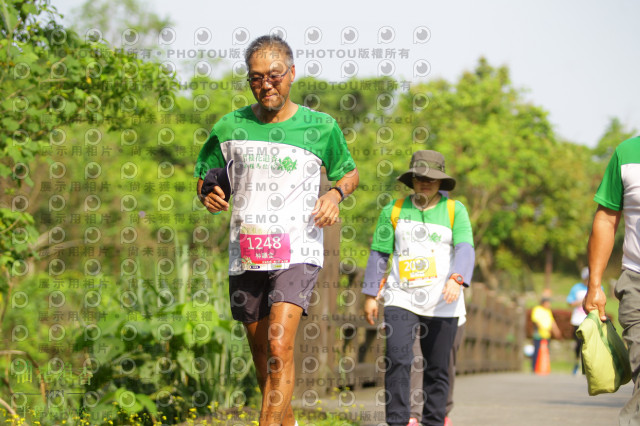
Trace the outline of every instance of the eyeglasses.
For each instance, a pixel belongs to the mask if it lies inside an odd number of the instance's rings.
[[[266,79],[267,82],[273,86],[278,86],[282,81],[291,68],[289,66],[286,71],[282,74],[272,74],[247,78],[248,83],[249,82],[250,86],[255,88],[263,86],[263,81]]]
[[[432,183],[439,180],[440,179],[431,178],[414,174],[413,177],[415,179],[419,182],[424,183]]]

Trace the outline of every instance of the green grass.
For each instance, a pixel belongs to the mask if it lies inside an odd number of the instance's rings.
[[[225,425],[231,422],[241,422],[247,425],[258,425],[258,419],[260,412],[256,407],[244,407],[240,409],[221,410],[214,415],[202,417],[193,416],[185,422],[179,424],[179,426],[192,426],[199,425],[208,426]],[[295,409],[293,413],[300,426],[310,425],[317,426],[360,426],[359,421],[353,421],[354,411],[341,413],[329,413],[324,411],[302,410]]]
[[[559,360],[557,361],[551,361],[551,372],[556,373],[563,373],[572,374],[575,363],[570,361],[564,360]]]
[[[319,412],[300,411],[296,410],[295,415],[299,425],[301,426],[305,425],[324,426],[360,426],[359,422],[352,420],[353,412],[349,413],[344,412],[344,415],[323,412],[317,411]]]

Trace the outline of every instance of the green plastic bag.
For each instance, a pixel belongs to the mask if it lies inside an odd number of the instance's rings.
[[[582,352],[583,371],[587,378],[589,396],[593,395],[616,392],[620,386],[629,382],[631,378],[631,370],[628,352],[625,344],[619,336],[610,320],[604,323],[600,320],[598,310],[589,313],[576,332],[577,337],[583,341]]]

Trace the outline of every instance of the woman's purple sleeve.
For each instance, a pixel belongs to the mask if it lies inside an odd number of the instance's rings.
[[[380,252],[375,250],[371,250],[367,265],[365,272],[365,276],[362,289],[362,293],[372,296],[377,296],[379,289],[380,283],[384,275],[387,268],[387,265],[390,254]]]
[[[460,274],[464,280],[464,286],[468,287],[471,282],[474,268],[475,258],[475,250],[471,244],[464,242],[455,245],[453,266],[451,272]]]

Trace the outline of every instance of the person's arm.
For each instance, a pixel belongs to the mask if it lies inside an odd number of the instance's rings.
[[[537,317],[538,312],[538,308],[536,305],[532,310],[530,316],[533,327],[533,332],[534,334],[538,332],[538,315]]]
[[[606,320],[605,306],[606,304],[606,296],[601,286],[602,276],[609,260],[613,247],[615,234],[621,218],[621,211],[613,210],[599,205],[594,218],[592,229],[588,243],[588,253],[589,273],[588,288],[587,293],[583,301],[583,307],[586,313],[598,309],[602,321]]]
[[[554,318],[552,321],[552,327],[551,332],[553,337],[559,340],[562,338],[562,333],[557,324]]]
[[[224,199],[224,192],[219,186],[215,186],[213,191],[205,197],[201,194],[201,191],[204,180],[199,177],[197,184],[197,194],[202,204],[206,207],[209,212],[216,213],[222,211],[228,211],[229,205]]]
[[[576,307],[581,306],[583,301],[581,300],[577,300],[575,301],[571,303],[570,302],[570,306],[575,308]]]
[[[382,282],[390,254],[385,253],[374,250],[371,250],[366,269],[362,292],[366,295],[364,307],[365,316],[370,325],[374,325],[375,321],[378,317],[378,305],[377,298],[380,287],[380,283]]]
[[[316,226],[321,228],[335,224],[339,216],[339,204],[343,199],[339,191],[335,189],[331,189],[317,200],[313,210],[310,214],[315,215],[314,221]],[[357,168],[346,173],[342,178],[338,180],[335,186],[341,189],[345,198],[355,190],[359,182],[359,174]]]
[[[219,168],[226,167],[227,164],[221,149],[219,140],[214,126],[208,138],[198,155],[194,172],[194,177],[198,177],[197,186],[197,195],[202,204],[212,213],[216,213],[229,208],[229,204],[224,199],[224,192],[221,187],[215,186],[212,192],[205,197],[201,193],[203,184],[209,170],[213,168]]]
[[[387,269],[388,260],[394,250],[395,242],[395,230],[391,222],[391,212],[396,200],[394,200],[386,205],[380,213],[372,239],[371,250],[366,269],[362,292],[366,295],[364,306],[365,316],[370,325],[374,325],[375,321],[378,317],[378,299],[384,275]]]
[[[365,271],[365,275],[363,283],[362,293],[375,298],[378,294],[381,282],[384,277],[390,255],[390,254],[381,252],[376,250],[371,250],[367,265]]]
[[[457,300],[461,293],[461,286],[468,287],[471,282],[475,261],[475,250],[473,244],[473,239],[471,225],[466,207],[460,203],[456,201],[454,226],[452,232],[454,243],[454,256],[451,268],[451,274],[448,278],[442,291],[443,297],[446,303],[451,303]],[[463,279],[463,284],[460,284],[452,278],[458,273]]]
[[[473,246],[466,242],[461,242],[463,243],[456,244],[454,250],[454,259],[451,274],[460,274],[464,280],[464,287],[469,287],[472,280],[473,271],[475,262],[475,250]]]
[[[475,250],[471,244],[465,242],[456,244],[454,251],[454,259],[451,271],[451,275],[456,274],[460,274],[463,278],[464,282],[461,286],[468,287],[471,281],[475,259]],[[446,303],[451,303],[455,301],[459,298],[461,285],[452,278],[450,277],[445,284],[443,291],[443,296]]]
[[[581,306],[584,299],[584,295],[582,298],[578,299],[577,297],[577,293],[581,291],[582,287],[581,284],[575,284],[571,289],[567,297],[566,302],[573,308],[577,308],[575,307]]]

